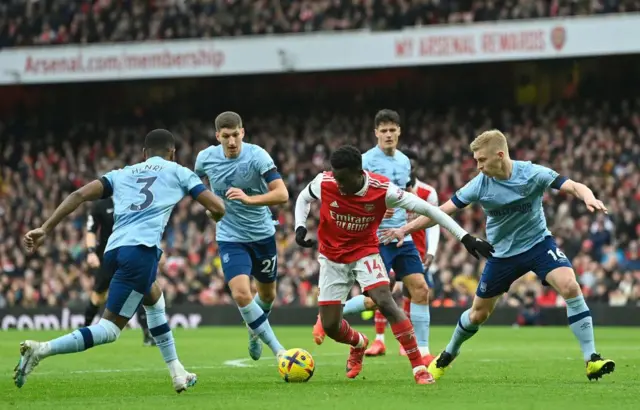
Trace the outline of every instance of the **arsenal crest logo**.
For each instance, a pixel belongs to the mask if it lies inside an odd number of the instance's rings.
[[[372,212],[375,208],[374,204],[365,204],[364,206],[364,210],[367,212]]]
[[[559,26],[554,28],[551,32],[551,41],[554,48],[558,51],[562,50],[566,42],[566,32],[565,27]]]

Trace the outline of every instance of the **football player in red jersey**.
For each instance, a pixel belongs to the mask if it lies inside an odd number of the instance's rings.
[[[320,274],[319,287],[320,316],[325,333],[337,342],[352,345],[347,364],[347,377],[354,378],[361,372],[364,353],[368,345],[366,336],[352,328],[342,316],[342,307],[355,280],[371,298],[390,323],[395,337],[404,348],[411,363],[417,384],[432,384],[434,378],[427,372],[423,358],[418,349],[413,327],[409,319],[393,300],[389,286],[389,279],[379,253],[379,241],[376,233],[387,209],[397,207],[431,217],[461,241],[472,255],[488,257],[494,251],[490,243],[469,234],[451,218],[435,207],[389,182],[387,177],[363,171],[362,166],[362,156],[359,150],[352,146],[342,146],[332,153],[330,160],[332,171],[319,174],[301,193],[296,202],[295,216],[296,222],[296,242],[302,247],[312,247],[315,242],[306,239],[307,231],[306,222],[312,201],[321,199],[320,218],[318,230]]]

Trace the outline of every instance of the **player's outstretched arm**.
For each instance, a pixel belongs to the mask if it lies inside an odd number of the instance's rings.
[[[112,188],[110,182],[104,178],[90,182],[72,193],[56,208],[51,217],[47,219],[41,227],[28,232],[23,239],[28,252],[33,252],[41,245],[45,238],[63,219],[74,211],[82,204],[86,202],[109,197],[112,193]]]
[[[428,217],[443,227],[454,235],[466,248],[468,252],[477,258],[479,254],[486,257],[490,257],[494,250],[493,246],[487,242],[468,233],[450,216],[439,208],[430,204],[413,194],[404,191],[390,183],[386,198],[387,206],[392,207],[400,207]],[[401,247],[401,241],[397,244]]]
[[[400,228],[383,230],[380,238],[385,245],[395,240],[402,241],[406,236],[415,232],[431,228],[439,224],[437,221],[429,217],[421,215],[414,220]],[[447,215],[453,215],[459,208],[450,200],[438,208]]]
[[[591,189],[587,186],[581,183],[576,182],[570,179],[565,179],[559,187],[560,192],[566,193],[574,196],[584,202],[590,212],[601,211],[608,214],[608,210],[605,205],[601,201],[597,199]]]
[[[437,221],[427,216],[421,215],[410,223],[402,227],[406,235],[422,230],[429,229],[438,225]],[[460,209],[450,200],[438,208],[440,210],[449,216],[454,214]]]
[[[221,220],[225,213],[225,206],[223,200],[219,197],[209,190],[203,190],[195,199],[204,207],[206,208],[209,217],[217,222]]]
[[[582,183],[579,183],[559,174],[554,170],[544,166],[536,164],[531,164],[531,178],[535,184],[544,189],[549,187],[574,196],[584,202],[590,212],[601,211],[608,213],[608,210],[600,200],[596,199],[591,189]]]
[[[295,211],[296,242],[299,246],[306,247],[312,247],[316,241],[306,239],[307,231],[306,224],[310,209],[310,204],[314,201],[320,199],[320,195],[322,178],[322,174],[319,175],[303,189],[296,200]]]

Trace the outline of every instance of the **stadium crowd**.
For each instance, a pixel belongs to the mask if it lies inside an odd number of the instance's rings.
[[[467,145],[480,130],[497,127],[507,132],[514,159],[532,160],[552,167],[561,173],[589,185],[611,210],[609,215],[590,215],[580,202],[551,191],[544,197],[549,226],[558,239],[559,246],[573,263],[590,303],[640,306],[640,213],[636,205],[640,198],[640,100],[611,104],[558,105],[542,111],[503,110],[496,118],[481,110],[452,110],[445,115],[417,111],[405,113],[401,149],[416,151],[424,165],[417,170],[418,178],[435,186],[442,203],[477,172]],[[85,261],[84,231],[87,208],[81,209],[60,225],[36,258],[25,254],[20,239],[28,228],[38,227],[69,192],[108,170],[141,160],[141,138],[149,129],[148,125],[103,125],[88,122],[62,132],[40,132],[28,124],[0,124],[0,308],[11,306],[83,306],[93,283]],[[364,152],[376,142],[372,134],[372,113],[356,117],[337,112],[305,117],[246,118],[247,141],[260,144],[272,154],[292,195],[289,205],[273,209],[279,247],[279,305],[314,305],[318,268],[315,251],[302,249],[295,244],[293,228],[293,209],[298,193],[315,174],[324,169],[330,151],[344,142],[356,142]],[[178,204],[169,222],[164,241],[165,256],[159,275],[168,304],[195,303],[209,305],[230,303],[214,239],[215,227],[189,198]],[[433,306],[464,306],[471,302],[483,264],[468,256],[448,233],[444,231],[432,270],[436,281]],[[191,168],[199,151],[216,140],[212,121],[191,120],[169,127],[179,138],[178,162]],[[500,303],[513,306],[554,306],[562,302],[552,290],[543,287],[531,273],[515,284]],[[456,216],[465,229],[482,235],[484,216],[479,208],[468,208]],[[318,208],[314,205],[309,218],[318,217]]]
[[[0,3],[0,48],[7,47],[55,44],[136,41],[183,38],[207,38],[246,35],[306,32],[322,30],[354,30],[358,29],[397,30],[403,27],[516,19],[524,19],[638,11],[640,6],[637,0],[441,0],[203,0],[8,0]]]

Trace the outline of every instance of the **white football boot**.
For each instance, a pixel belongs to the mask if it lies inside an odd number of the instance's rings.
[[[14,370],[14,382],[17,387],[20,388],[26,383],[27,376],[31,373],[43,358],[46,357],[46,352],[48,348],[48,343],[45,343],[29,340],[21,342],[20,347],[20,352],[21,356],[19,362]]]
[[[169,368],[172,379],[174,389],[178,393],[185,391],[189,388],[194,386],[197,382],[197,375],[186,371],[180,362],[176,360],[170,363],[169,364]]]

